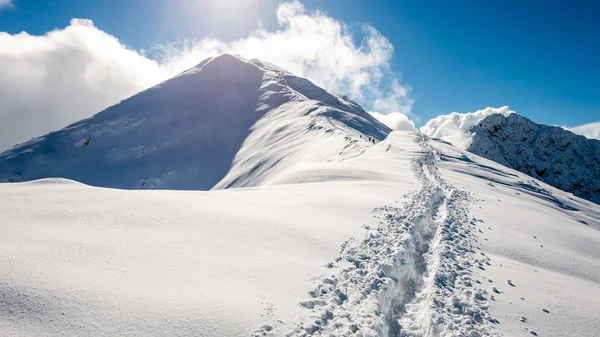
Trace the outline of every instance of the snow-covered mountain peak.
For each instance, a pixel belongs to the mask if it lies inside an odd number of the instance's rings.
[[[227,54],[223,54],[218,56],[205,59],[195,66],[185,71],[174,77],[175,78],[192,76],[204,72],[203,76],[216,76],[220,77],[227,76],[239,79],[240,80],[247,76],[257,75],[259,73],[270,71],[278,73],[285,73],[290,74],[286,71],[276,66],[268,64],[259,60],[247,60],[238,55]]]
[[[598,317],[600,281],[600,206],[559,190],[532,177],[423,134],[390,130],[350,100],[264,62],[226,55],[202,61],[198,66],[82,121],[0,153],[0,180],[19,181],[56,177],[20,183],[0,184],[0,299],[0,336],[107,336],[120,335],[223,336],[596,336],[600,322]],[[560,129],[537,125],[519,116],[479,118],[491,111],[487,109],[465,116],[442,117],[428,125],[439,137],[472,129],[471,150],[519,169],[546,167],[549,178],[576,172],[576,177],[597,177],[598,159],[597,145]],[[73,180],[95,185],[136,189],[214,189],[244,187],[213,191],[128,191],[84,185]],[[582,186],[594,183],[588,179],[577,182]]]
[[[495,114],[487,117],[469,130],[472,134],[466,150],[522,172],[556,187],[593,202],[600,203],[600,182],[597,178],[600,174],[600,141],[577,135],[562,128],[537,124],[526,118],[517,114],[507,115]]]
[[[68,178],[95,186],[124,188],[203,189],[260,185],[298,162],[338,160],[361,152],[372,143],[368,139],[384,139],[390,130],[346,97],[323,89],[308,81],[269,63],[226,54],[204,60],[194,67],[160,84],[139,93],[89,118],[16,146],[0,155],[0,181],[22,181],[52,177]]]

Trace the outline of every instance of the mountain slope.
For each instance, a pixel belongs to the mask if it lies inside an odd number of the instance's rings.
[[[386,139],[345,160],[297,163],[273,180],[276,185],[209,191],[133,191],[98,188],[59,179],[0,185],[0,275],[0,331],[7,335],[99,336],[114,335],[227,336],[511,336],[595,336],[600,326],[598,315],[600,284],[600,207],[509,168],[447,144],[406,132],[392,132]]]
[[[195,67],[154,87],[139,93],[91,117],[41,137],[28,141],[0,154],[0,181],[23,181],[52,177],[62,177],[97,186],[131,189],[146,188],[207,190],[213,188],[253,186],[263,183],[268,174],[274,174],[297,162],[316,160],[337,160],[360,153],[370,144],[365,138],[383,139],[390,130],[349,99],[317,87],[308,80],[296,77],[277,67],[257,60],[246,60],[230,54],[205,60]]]
[[[0,185],[0,332],[10,336],[105,336],[109,335],[228,336],[595,336],[599,330],[600,284],[600,206],[557,189],[523,173],[442,142],[410,132],[389,132],[355,103],[263,62],[226,55],[205,61],[193,69],[79,123],[2,153],[1,169],[6,180],[31,179],[37,175],[64,173],[105,186],[180,188],[215,188],[209,191],[137,191],[100,188],[56,178]],[[144,153],[159,139],[161,143],[149,157],[132,145],[143,144]],[[534,140],[544,137],[529,130]],[[382,140],[373,144],[367,136]]]
[[[516,114],[505,116],[497,114],[487,117],[469,130],[472,134],[471,138],[466,147],[468,151],[515,169],[558,188],[572,193],[578,196],[600,204],[600,141],[583,137],[559,127],[554,127],[537,124],[528,119]]]

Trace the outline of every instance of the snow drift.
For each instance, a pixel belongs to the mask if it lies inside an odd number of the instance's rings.
[[[314,160],[337,160],[360,153],[368,143],[367,138],[382,140],[390,130],[347,97],[319,88],[309,81],[295,76],[275,66],[256,60],[246,60],[237,56],[224,55],[204,60],[195,67],[154,87],[139,93],[89,118],[16,146],[0,155],[0,181],[11,182],[53,177],[66,178],[97,186],[131,189],[200,189],[251,186],[263,183],[271,173],[279,172],[295,163]],[[348,136],[361,135],[356,139]]]

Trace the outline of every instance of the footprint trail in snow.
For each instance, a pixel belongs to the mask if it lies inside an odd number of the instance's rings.
[[[493,324],[498,322],[488,312],[488,292],[478,287],[473,275],[475,268],[484,269],[490,258],[476,252],[476,221],[469,217],[469,194],[445,182],[437,168],[438,155],[428,142],[426,137],[418,135],[416,139],[422,150],[422,154],[413,160],[413,171],[423,185],[422,190],[408,194],[408,200],[400,207],[385,206],[374,211],[381,220],[377,228],[367,228],[367,235],[359,242],[347,242],[335,264],[340,271],[320,280],[313,290],[309,292],[310,298],[299,304],[312,312],[303,322],[297,323],[287,335],[296,336],[493,336]]]

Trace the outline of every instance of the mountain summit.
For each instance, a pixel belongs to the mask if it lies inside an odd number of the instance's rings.
[[[28,180],[40,177],[66,177],[94,185],[138,189],[231,189],[214,191],[132,191],[90,186],[59,178],[0,184],[0,332],[9,336],[77,336],[156,335],[181,336],[480,336],[598,336],[600,296],[600,269],[600,206],[558,189],[528,175],[440,141],[407,130],[390,132],[357,104],[267,63],[226,55],[208,60],[172,79],[132,97],[88,119],[20,145],[0,155],[0,179]],[[544,179],[563,173],[568,182],[594,183],[598,143],[513,116],[490,116],[472,130],[470,150],[521,170],[531,166]]]
[[[267,178],[295,163],[314,160],[340,160],[349,155],[360,153],[369,144],[367,138],[383,140],[390,130],[346,97],[323,89],[306,80],[268,63],[225,54],[217,57],[206,59],[196,66],[156,86],[141,92],[89,118],[16,146],[0,154],[0,182],[25,181],[50,177],[68,178],[96,186],[130,189],[150,188],[167,189],[201,189],[253,186],[266,182]]]

